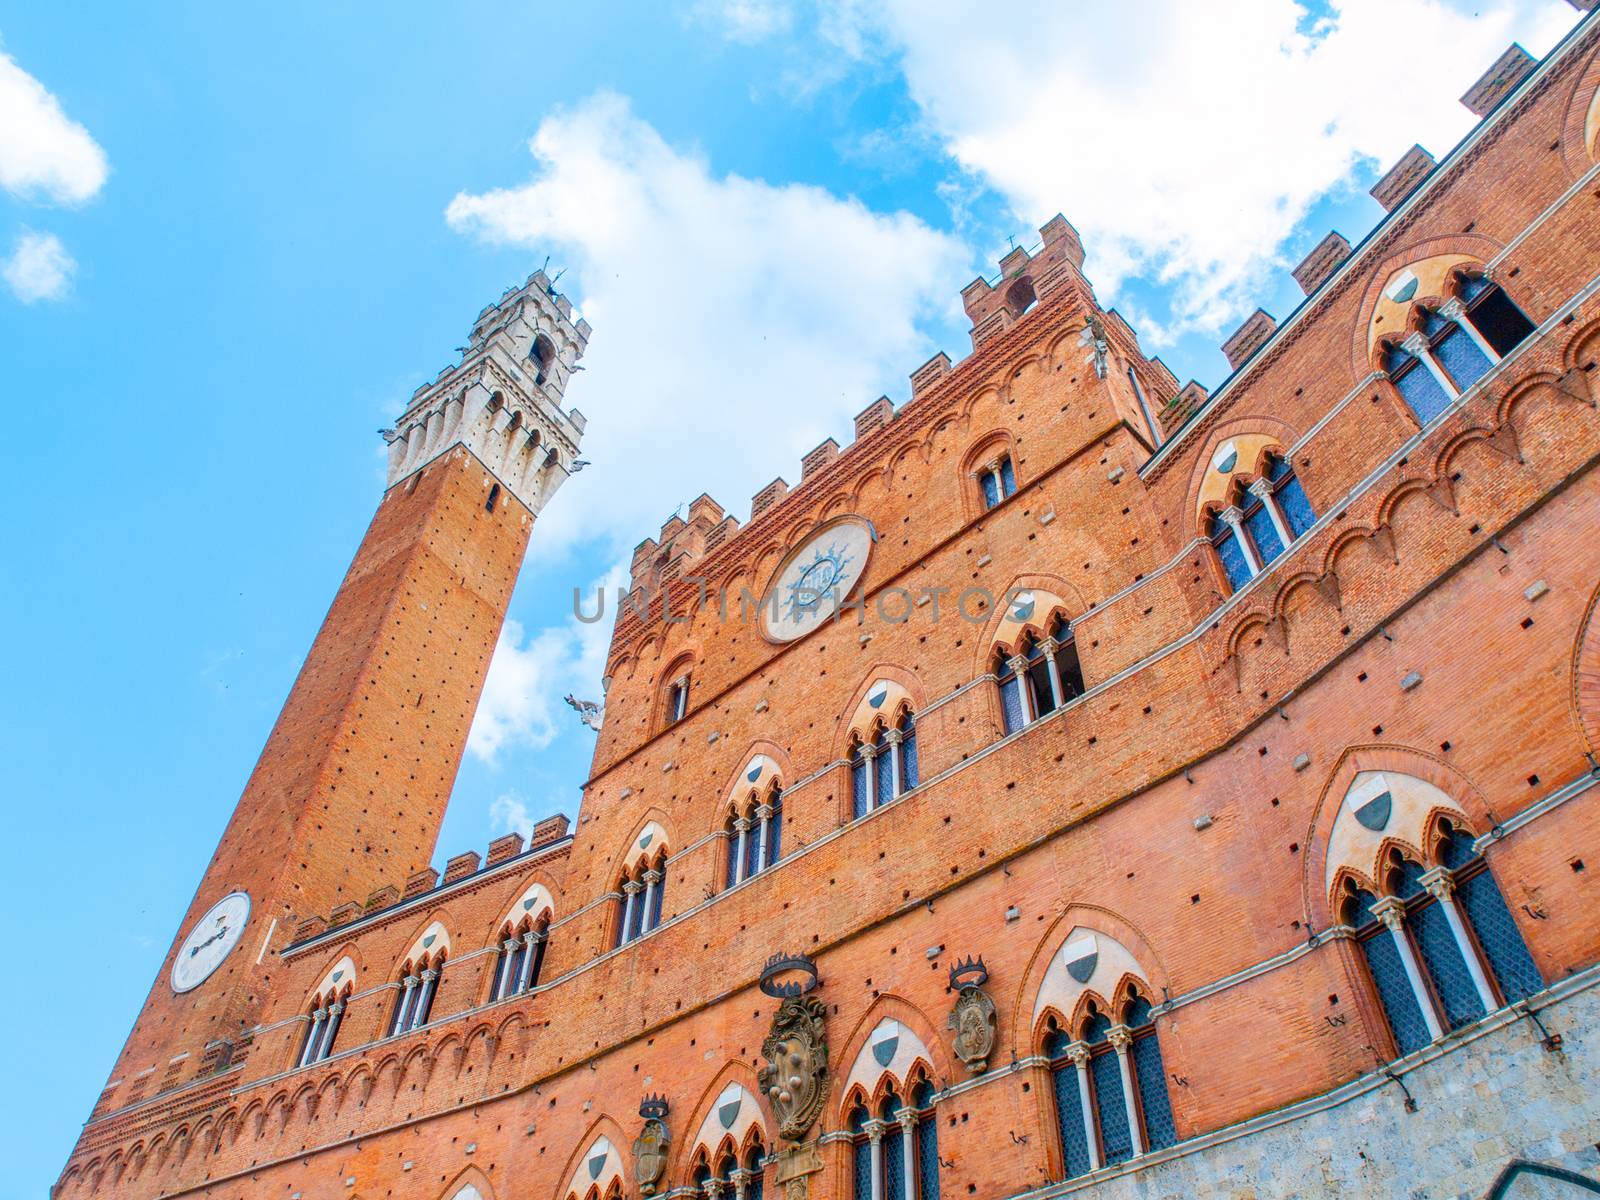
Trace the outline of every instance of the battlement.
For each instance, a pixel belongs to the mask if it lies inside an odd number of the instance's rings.
[[[682,576],[688,567],[718,545],[739,528],[739,520],[726,514],[722,506],[708,495],[702,494],[689,504],[687,519],[674,515],[664,523],[657,538],[647,538],[635,548],[631,565],[631,588],[653,588],[665,581]]]
[[[506,834],[489,842],[486,857],[470,851],[450,857],[443,877],[432,867],[422,869],[408,877],[402,889],[388,884],[373,890],[364,904],[352,901],[335,908],[327,917],[313,915],[302,918],[294,928],[290,949],[312,940],[327,932],[378,916],[434,891],[450,887],[514,860],[551,849],[568,838],[570,819],[561,813],[537,822],[526,842],[519,833]]]

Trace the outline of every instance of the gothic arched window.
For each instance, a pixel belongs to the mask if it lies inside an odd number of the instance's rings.
[[[490,997],[491,1001],[503,999],[537,987],[546,949],[548,917],[543,917],[537,926],[526,917],[514,932],[509,925],[502,928]]]
[[[326,1059],[332,1052],[352,990],[347,983],[342,991],[331,990],[312,999],[307,1011],[308,1025],[296,1063],[297,1067],[304,1067]]]
[[[446,957],[442,951],[433,959],[421,958],[414,964],[409,960],[401,969],[397,995],[392,1013],[387,1036],[393,1037],[421,1027],[428,1022],[440,979],[446,963]]]
[[[1389,342],[1383,358],[1383,368],[1420,423],[1427,425],[1534,331],[1534,325],[1498,286],[1479,276],[1456,275],[1458,294],[1436,308],[1414,310],[1417,326],[1402,342]]]
[[[1042,638],[1029,635],[1023,639],[1018,655],[1000,661],[997,671],[1006,733],[1011,733],[1073,700],[1085,691],[1085,682],[1071,626],[1059,616],[1051,622],[1049,634]]]
[[[939,1200],[938,1140],[933,1086],[924,1077],[912,1089],[909,1105],[891,1088],[877,1105],[877,1116],[869,1118],[868,1109],[858,1104],[847,1121],[852,1135],[852,1180],[855,1200]]]
[[[870,742],[853,740],[848,757],[851,775],[852,818],[857,819],[919,785],[920,776],[914,713],[906,707],[894,726],[876,725]]]
[[[643,859],[629,872],[624,875],[619,886],[615,939],[615,946],[624,945],[653,930],[660,924],[663,904],[665,881],[665,852],[656,856],[653,865]]]
[[[1176,1137],[1157,1032],[1148,1000],[1136,991],[1123,1008],[1123,1023],[1117,1024],[1090,1002],[1079,1040],[1073,1041],[1057,1027],[1046,1037],[1045,1052],[1050,1061],[1058,1131],[1067,1179],[1173,1145]]]
[[[1355,927],[1385,1016],[1399,1052],[1405,1055],[1509,1003],[1541,990],[1545,984],[1484,860],[1467,835],[1448,821],[1440,822],[1439,864],[1429,869],[1398,851],[1391,851],[1385,865],[1384,894],[1380,899],[1347,882],[1343,918]]]
[[[782,795],[780,787],[775,782],[764,800],[753,791],[740,803],[734,803],[723,831],[726,843],[725,887],[732,887],[767,869],[778,861],[781,851]]]
[[[985,511],[995,508],[1004,500],[1015,494],[1017,487],[1015,473],[1011,458],[1007,454],[981,466],[976,474]]]
[[[1265,458],[1261,477],[1238,493],[1236,504],[1210,517],[1207,533],[1231,588],[1236,591],[1274,561],[1315,523],[1316,515],[1302,486],[1286,458],[1270,454]]]

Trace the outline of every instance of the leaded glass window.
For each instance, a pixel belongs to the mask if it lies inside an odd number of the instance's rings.
[[[893,797],[893,777],[894,763],[881,729],[874,741],[877,753],[873,761],[874,779],[874,806],[883,804]]]
[[[1399,347],[1394,347],[1387,357],[1385,367],[1394,385],[1419,422],[1425,426],[1449,407],[1452,400],[1426,365]]]
[[[1451,377],[1460,391],[1465,391],[1487,372],[1492,364],[1477,344],[1468,334],[1453,325],[1433,346],[1434,357]]]
[[[1090,1160],[1075,1062],[1065,1056],[1065,1050],[1071,1039],[1063,1032],[1057,1031],[1046,1041],[1045,1052],[1051,1060],[1051,1071],[1056,1111],[1057,1125],[1066,1177],[1070,1178],[1087,1173],[1090,1169]]]
[[[781,837],[783,810],[783,804],[781,792],[774,792],[770,804],[772,811],[767,825],[766,840],[766,861],[769,866],[778,862],[781,856]]]
[[[1141,995],[1129,1008],[1126,1021],[1133,1034],[1130,1053],[1145,1131],[1146,1150],[1158,1150],[1173,1145],[1177,1139],[1160,1047],[1149,1003]]]
[[[851,770],[852,804],[853,815],[857,820],[867,814],[869,806],[869,788],[868,765],[866,758],[861,752],[861,747],[857,745],[852,748],[850,763]]]
[[[901,758],[901,781],[903,790],[910,790],[919,785],[919,771],[916,728],[913,714],[907,712],[901,724],[902,739],[899,751]]]
[[[1233,528],[1218,515],[1210,521],[1210,538],[1231,588],[1236,590],[1248,583],[1253,576],[1252,570]]]
[[[1257,552],[1258,561],[1265,567],[1282,554],[1285,548],[1274,524],[1265,502],[1258,500],[1243,512],[1243,525]]]
[[[1026,723],[1025,712],[1021,692],[1022,682],[1015,673],[1009,673],[1000,680],[1000,689],[1005,728],[1006,733],[1012,733],[1022,728]]]
[[[1532,322],[1502,290],[1480,278],[1475,281],[1470,280],[1464,283],[1461,292],[1462,300],[1468,304],[1467,317],[1495,352],[1502,357],[1514,349],[1533,333],[1535,328]]]
[[[912,1091],[912,1106],[918,1110],[915,1130],[916,1158],[917,1200],[939,1200],[938,1121],[937,1114],[933,1107],[933,1087],[925,1081]]]
[[[1391,933],[1371,912],[1376,899],[1366,890],[1354,890],[1347,902],[1347,922],[1355,926],[1359,942],[1388,1024],[1401,1054],[1408,1054],[1427,1045],[1431,1039],[1426,1023]]]

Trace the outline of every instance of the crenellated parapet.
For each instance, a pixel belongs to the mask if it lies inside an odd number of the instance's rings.
[[[418,388],[395,427],[382,433],[389,446],[388,484],[393,487],[458,444],[470,449],[516,498],[536,513],[567,477],[583,467],[577,451],[587,422],[580,411],[562,409],[563,393],[585,350],[591,328],[584,318],[574,322],[571,304],[540,271],[479,314],[459,363],[442,369],[435,380]]]

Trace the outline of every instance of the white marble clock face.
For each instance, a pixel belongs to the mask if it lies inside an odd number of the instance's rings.
[[[875,538],[870,525],[857,517],[833,523],[812,536],[790,554],[778,571],[769,590],[773,602],[763,608],[764,631],[773,640],[785,642],[801,638],[834,616],[841,601],[853,593],[865,569]]]
[[[248,893],[234,892],[222,898],[196,923],[179,949],[171,970],[171,986],[175,992],[182,993],[192,990],[206,980],[221,964],[239,941],[249,917],[251,904]]]

